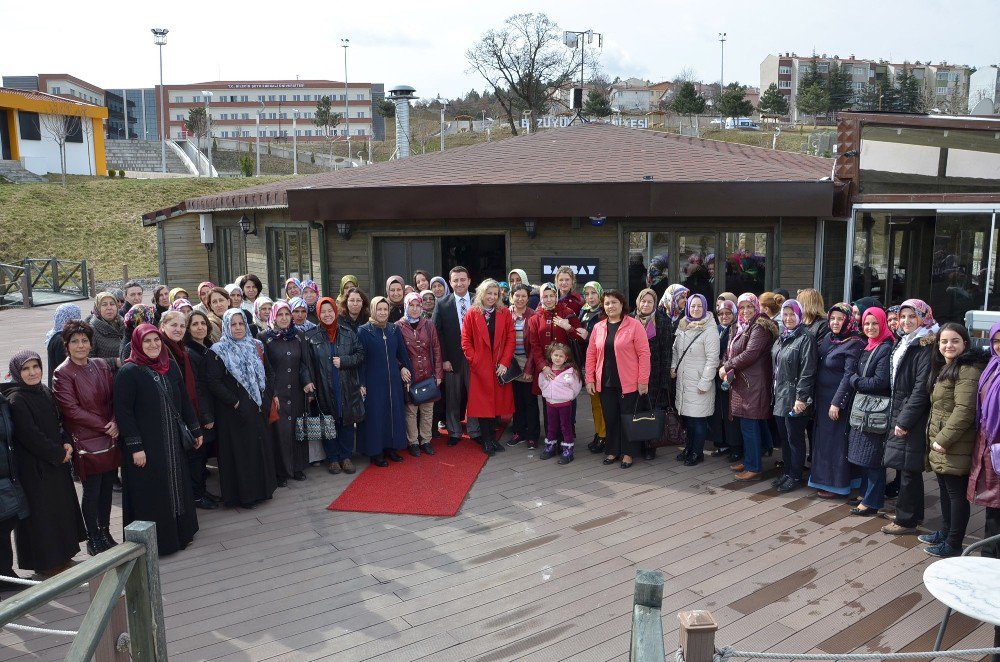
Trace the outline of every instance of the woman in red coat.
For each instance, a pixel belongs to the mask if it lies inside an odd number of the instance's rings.
[[[471,307],[464,318],[461,342],[463,352],[470,365],[470,381],[466,416],[479,419],[483,447],[486,454],[492,456],[497,451],[506,450],[496,442],[495,417],[510,417],[514,411],[513,393],[511,384],[500,385],[498,379],[504,375],[514,360],[515,336],[513,321],[509,310],[499,305],[499,286],[496,280],[486,279],[478,287]]]
[[[528,323],[527,331],[532,357],[532,363],[537,373],[549,368],[545,357],[548,348],[554,341],[569,346],[577,340],[578,336],[575,331],[580,325],[579,317],[570,307],[558,301],[557,287],[551,283],[545,283],[539,288],[540,303]],[[536,396],[541,394],[536,380],[532,390]]]

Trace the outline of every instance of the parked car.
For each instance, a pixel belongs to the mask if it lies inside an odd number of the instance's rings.
[[[726,118],[725,129],[736,129],[748,131],[760,131],[761,129],[759,125],[750,118],[746,117],[739,117],[735,118]]]

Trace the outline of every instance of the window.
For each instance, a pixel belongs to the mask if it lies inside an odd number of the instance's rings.
[[[176,120],[181,121],[185,120],[183,114],[177,114],[176,116]]]
[[[356,99],[361,101],[365,100],[365,94],[361,93],[356,95]]]
[[[301,99],[301,95],[295,94],[297,95],[293,95],[293,101],[300,101]]]
[[[781,89],[791,89],[792,86],[791,81],[787,80],[779,80],[778,83],[778,88]]]
[[[313,272],[310,233],[308,229],[267,228],[267,244],[269,276],[268,282],[270,287],[272,296],[277,294],[276,290],[279,283],[283,283],[293,273],[301,275]]]
[[[225,120],[229,119],[228,114],[229,113],[224,113],[220,114],[220,120]]]
[[[268,95],[268,101],[272,101],[270,102],[276,101],[276,95]]]
[[[278,135],[276,130],[271,130],[268,135],[271,137],[277,137],[277,135]]]
[[[367,131],[363,128],[362,128],[358,130],[357,134],[363,136],[367,135],[366,132]]]
[[[40,121],[38,113],[25,111],[17,111],[20,135],[21,140],[41,140]]]
[[[202,99],[200,95],[197,95],[192,98],[192,100],[193,102],[198,103],[202,101]]]
[[[272,112],[268,114],[269,119],[277,119],[277,114],[278,113]]]
[[[311,137],[313,134],[312,130],[305,130],[304,136]]]
[[[260,101],[264,101],[265,99],[264,95],[257,95],[257,100]]]
[[[221,133],[221,137],[226,138],[230,137],[229,136],[229,132],[227,131],[222,131]]]
[[[61,91],[60,87],[56,86],[52,88],[52,94],[58,95],[62,92]]]
[[[287,96],[285,95],[279,95],[279,101],[283,102],[287,101]]]
[[[249,113],[242,113],[240,119],[247,120],[250,118]]]
[[[312,95],[308,94],[303,95],[303,101],[308,101],[312,100]]]
[[[366,116],[365,112],[364,111],[360,111],[357,113],[357,117],[360,118],[365,118]]]
[[[866,86],[866,82],[856,81],[852,83],[852,87],[854,90],[859,92],[864,90]]]
[[[249,102],[249,96],[247,95],[243,95],[241,96],[240,97],[240,101],[243,102]]]
[[[936,93],[939,95],[947,95],[948,91],[948,87],[946,86],[942,87],[940,86],[936,88]]]
[[[218,277],[221,282],[232,282],[237,276],[247,272],[245,249],[245,244],[239,227],[217,227],[215,229],[215,241]]]
[[[829,67],[829,63],[821,62],[816,64],[816,68],[818,73],[828,73]]]
[[[949,73],[941,71],[943,72],[938,72],[936,75],[936,79],[940,81],[943,81],[948,79],[948,74]]]
[[[341,95],[337,95],[337,99],[341,101],[346,101],[346,95],[344,94],[339,94]]]
[[[957,82],[959,79],[959,75],[957,72],[953,72],[948,75],[948,80],[951,82]]]
[[[348,136],[349,134],[349,133],[348,129],[343,129],[342,131],[341,129],[340,135],[344,136]]]
[[[76,96],[76,92],[75,89],[71,88],[70,87],[69,94],[71,96]]]
[[[280,112],[278,118],[281,119],[288,119],[288,114],[284,112],[281,113]]]
[[[778,72],[780,74],[791,74],[791,67],[789,66],[780,66]]]
[[[246,130],[242,132],[242,136],[245,137],[250,137],[250,131]]]

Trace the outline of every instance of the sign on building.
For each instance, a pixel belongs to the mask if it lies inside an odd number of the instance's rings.
[[[541,258],[541,273],[543,282],[553,282],[556,271],[562,266],[568,266],[575,272],[577,282],[580,286],[589,281],[600,281],[599,258],[591,257],[555,256]]]
[[[608,123],[613,125],[644,129],[649,128],[649,120],[645,117],[612,116],[614,117],[599,119],[595,118],[587,120],[590,122]],[[536,128],[561,128],[569,126],[575,118],[574,116],[544,116],[535,118]],[[528,119],[522,117],[521,122],[521,128],[526,129],[528,126]]]

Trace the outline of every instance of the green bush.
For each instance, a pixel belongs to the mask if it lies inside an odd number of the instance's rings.
[[[244,154],[239,157],[238,163],[241,173],[246,177],[250,177],[254,175],[255,169],[255,162],[253,157],[249,154]]]
[[[123,169],[119,169],[118,173],[118,177],[121,178],[125,178],[126,176],[125,170]]]
[[[117,175],[117,171],[113,169],[109,169],[107,175],[109,178],[113,178]]]

